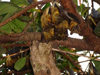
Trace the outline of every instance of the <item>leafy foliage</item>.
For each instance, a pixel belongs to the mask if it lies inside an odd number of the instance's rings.
[[[0,65],[1,65],[6,62],[6,59],[0,59]]]
[[[28,0],[11,0],[11,3],[13,3],[18,6],[20,7],[29,5]]]
[[[98,71],[100,74],[99,69],[100,71],[100,61],[93,61],[95,65],[95,67]]]
[[[0,30],[2,30],[7,33],[13,33],[11,32],[17,33],[22,32],[24,28],[27,23],[21,21],[17,19],[14,20],[10,22],[4,26],[0,28]],[[7,30],[7,31],[6,32],[6,30]]]
[[[11,16],[16,13],[20,10],[22,9],[17,6],[11,3],[4,2],[0,2],[0,18],[1,16],[0,21],[1,22],[5,20]]]
[[[19,61],[18,59],[14,66],[14,68],[18,71],[22,69],[25,65],[26,61],[26,57],[22,57],[24,58],[20,58]]]
[[[64,71],[68,70],[67,69],[66,67],[68,67],[72,69],[74,71],[78,71],[78,68],[73,64],[71,60],[69,60],[70,58],[74,60],[72,61],[78,61],[78,56],[73,56],[69,54],[66,54],[66,55],[62,53],[56,53],[56,59],[57,65],[59,68],[60,69]],[[65,47],[60,47],[63,51],[72,52],[70,53],[74,53],[76,52],[72,50]],[[68,58],[65,57],[69,56],[68,57]],[[81,67],[78,65],[77,65],[77,66]],[[64,55],[65,55],[65,56],[64,57]]]
[[[91,8],[84,6],[86,5],[82,4],[81,5],[77,7],[78,12],[82,13],[81,14],[81,16],[86,17],[87,17],[88,13],[89,15],[89,9]]]

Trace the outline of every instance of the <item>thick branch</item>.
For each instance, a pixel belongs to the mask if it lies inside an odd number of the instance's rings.
[[[37,40],[41,40],[41,33],[37,32],[28,32],[21,35],[22,36],[17,37],[13,36],[15,37],[12,37],[8,35],[9,36],[5,35],[0,35],[0,43],[6,43],[10,42],[23,41],[30,41]]]
[[[87,44],[84,40],[78,39],[68,38],[67,40],[63,41],[59,41],[57,40],[52,42],[52,45],[54,48],[58,48],[59,46],[60,45],[65,46],[71,48],[77,48],[79,50],[93,50],[93,47]]]
[[[100,52],[100,38],[98,38],[98,37],[94,35],[92,30],[89,26],[89,24],[87,24],[84,20],[79,14],[76,10],[76,8],[74,7],[76,7],[73,1],[71,0],[61,0],[61,4],[66,12],[73,14],[75,16],[77,16],[75,17],[79,20],[80,34],[81,36],[82,34],[85,38],[85,39],[89,45],[93,45],[91,46],[95,48],[92,50],[97,51],[99,50]]]
[[[62,41],[64,40],[60,41],[56,40],[57,41],[51,41],[52,45],[54,48],[58,48],[60,46],[58,45],[62,45],[70,48],[76,48],[80,50],[93,50],[93,46],[87,44],[85,40],[78,39],[68,38],[69,39]],[[41,42],[41,33],[39,32],[33,32],[29,33],[25,33],[20,36],[16,37],[14,36],[4,35],[0,35],[0,43],[6,43],[10,42],[23,41],[27,41],[40,40]]]

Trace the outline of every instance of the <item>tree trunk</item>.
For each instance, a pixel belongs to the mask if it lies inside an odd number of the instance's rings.
[[[34,73],[34,75],[61,75],[61,74],[58,68],[57,68],[53,58],[52,51],[51,50],[52,48],[50,43],[48,44],[44,43],[40,43],[37,41],[33,41],[33,44],[30,49],[30,59],[31,63]]]

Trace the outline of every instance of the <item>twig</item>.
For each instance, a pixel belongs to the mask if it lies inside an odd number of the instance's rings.
[[[26,49],[22,51],[20,51],[16,53],[5,56],[4,57],[6,58],[10,56],[10,57],[13,56],[14,56],[18,54],[23,53],[29,51],[29,48]]]
[[[83,72],[79,66],[76,64],[79,62],[72,60],[72,58],[65,53],[60,53],[63,54],[72,64],[80,70],[82,71],[80,72]]]
[[[87,56],[85,56],[81,54],[72,53],[67,51],[63,51],[59,49],[52,48],[52,50],[58,52],[65,53],[75,56],[81,56],[91,59],[91,57]],[[98,58],[95,59],[93,60],[100,61],[100,59],[96,59]]]
[[[12,70],[7,72],[8,75],[12,75],[14,72],[14,75],[23,75],[29,73],[33,72],[32,71],[32,69],[25,69],[27,70],[22,71],[24,70],[20,71],[16,71]],[[1,72],[0,74],[2,75]]]
[[[25,33],[31,24],[32,24],[33,20],[31,20],[25,27],[22,33]]]
[[[80,63],[86,62],[91,60],[86,60],[85,61],[77,62]]]
[[[0,23],[0,26],[2,26],[6,24],[16,18],[20,16],[24,13],[28,11],[27,10],[31,9],[31,8],[35,7],[39,4],[44,4],[50,2],[52,0],[43,0],[45,1],[41,1],[33,3],[28,6],[24,9],[12,16],[4,21]]]
[[[28,47],[32,44],[28,42],[29,43],[23,44],[15,44],[5,45],[4,43],[3,48],[9,49],[8,48],[21,47],[26,47],[27,46]]]

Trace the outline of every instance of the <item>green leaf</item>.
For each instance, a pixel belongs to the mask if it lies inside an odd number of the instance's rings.
[[[71,68],[77,69],[73,63],[72,63],[67,59],[66,58],[66,56],[64,60],[67,60],[66,63],[66,65],[70,65]],[[74,51],[65,47],[58,47],[61,49],[67,52],[74,53],[77,51]],[[78,61],[78,57],[80,56],[75,56],[68,54],[67,54],[69,57],[75,61]],[[63,62],[62,65],[64,64],[65,65]],[[79,65],[78,64],[78,66],[79,66]],[[64,67],[64,66],[63,65],[63,67]]]
[[[1,65],[6,62],[6,58],[4,59],[0,59],[0,65]]]
[[[84,7],[81,13],[82,16],[85,16],[85,14],[88,14],[89,8],[88,7]]]
[[[36,11],[37,12],[41,12],[41,10],[39,9],[33,8],[29,10],[28,11],[28,12],[32,12]]]
[[[17,33],[22,32],[22,31],[27,23],[25,22],[23,22],[17,19],[14,20],[10,22],[4,26],[0,28],[0,30],[6,32],[6,33],[10,33],[14,32]]]
[[[94,61],[95,67],[100,74],[100,61],[98,61],[94,60],[93,63]]]
[[[37,16],[35,19],[36,30],[37,32],[41,32],[42,31],[41,24],[41,19],[40,21],[41,17],[41,12],[40,14],[38,11]]]
[[[78,1],[77,0],[73,0],[76,5],[78,5]]]
[[[26,57],[23,57],[18,60],[17,61],[14,66],[14,68],[18,71],[22,69],[25,65],[26,61]]]
[[[98,22],[94,31],[95,34],[100,37],[100,22]]]
[[[13,3],[20,7],[29,5],[28,0],[11,0],[11,3]]]
[[[15,13],[19,11],[20,10],[22,9],[20,8],[15,5],[11,3],[5,2],[0,2],[0,16],[2,16],[2,19],[0,19],[0,23],[1,22],[5,20],[11,16]]]
[[[100,8],[97,9],[98,13],[99,15],[100,13]]]
[[[81,10],[81,14],[82,12],[85,7],[85,5],[83,4],[80,5]]]
[[[84,4],[79,5],[81,6],[77,6],[78,13],[79,12],[82,14],[80,15],[84,17],[87,16],[90,8],[85,6]]]
[[[24,21],[26,22],[31,20],[32,19],[28,16],[22,16],[18,17],[19,20]]]
[[[6,53],[6,49],[0,48],[0,56],[1,58],[2,54],[5,54]]]
[[[42,9],[43,10],[44,10],[50,6],[52,5],[49,3],[47,3],[47,5],[46,3]]]
[[[88,3],[88,0],[84,0],[82,1]]]

